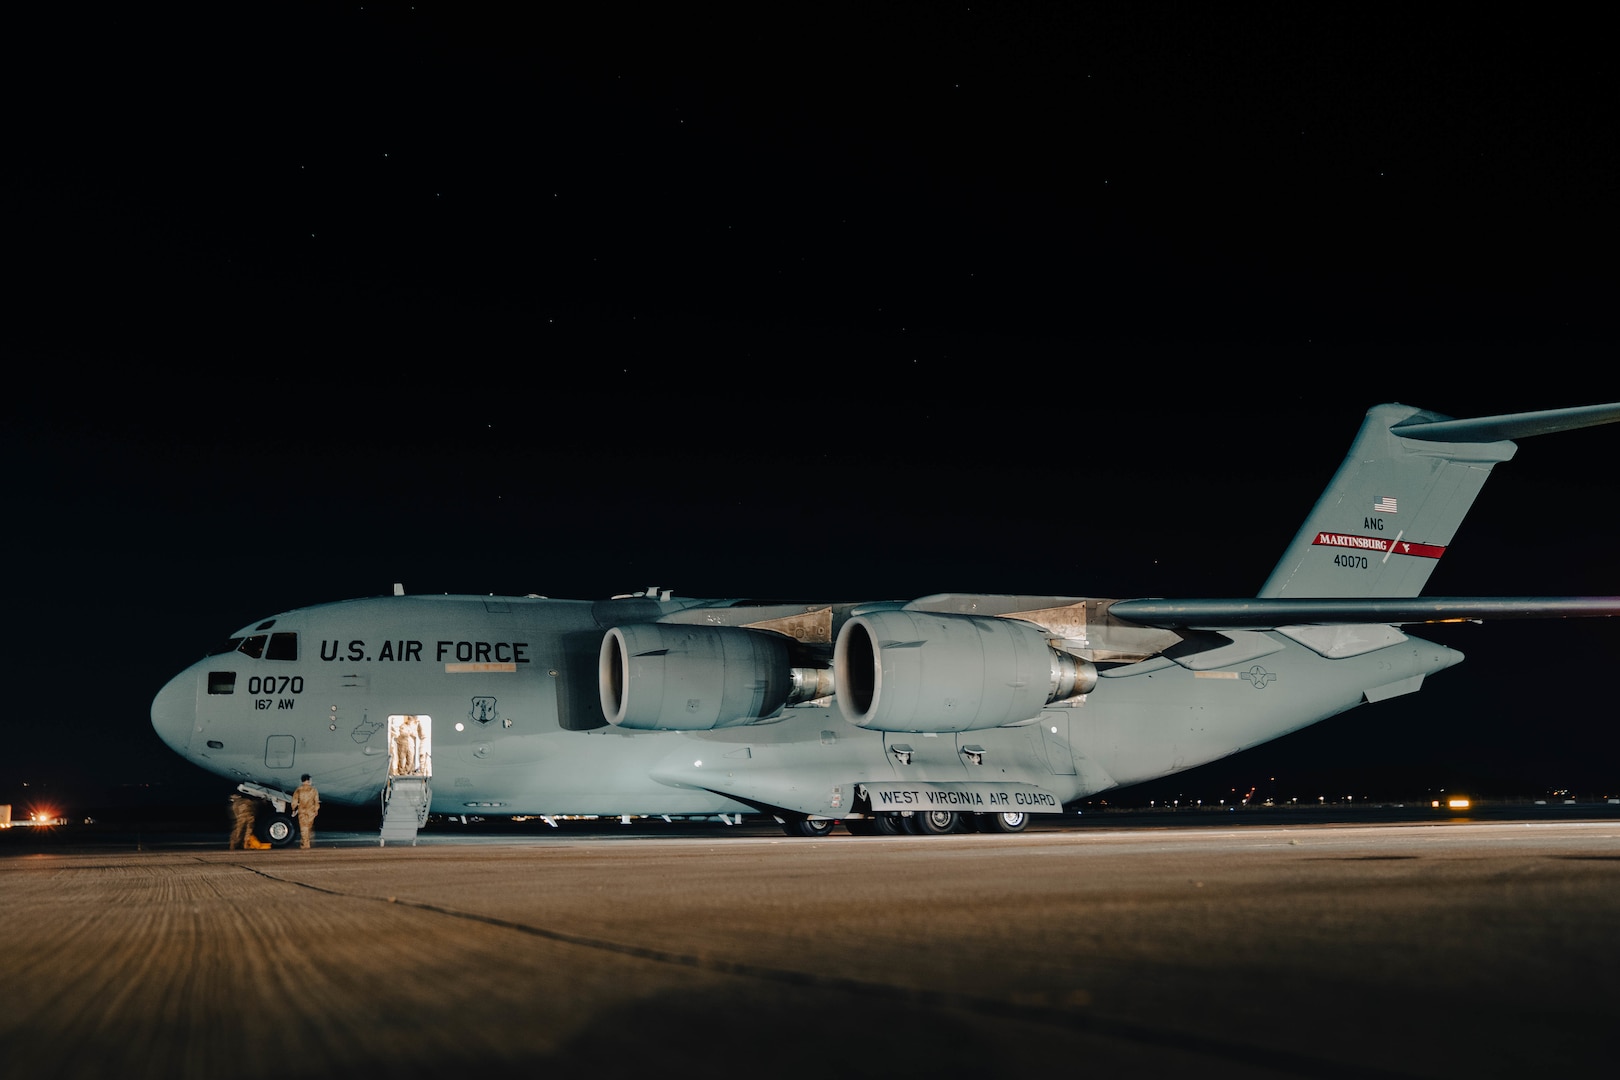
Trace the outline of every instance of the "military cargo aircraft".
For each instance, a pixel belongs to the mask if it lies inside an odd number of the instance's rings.
[[[1370,408],[1347,457],[1256,597],[1231,599],[1103,599],[1063,595],[932,595],[907,601],[779,602],[679,598],[658,590],[594,601],[468,595],[371,597],[287,611],[241,629],[159,691],[150,710],[157,735],[183,758],[281,805],[302,772],[314,774],[324,800],[380,806],[383,838],[413,838],[429,815],[775,817],[790,835],[821,836],[841,822],[851,833],[1013,831],[1102,791],[1171,774],[1241,751],[1358,706],[1418,691],[1425,677],[1460,662],[1461,653],[1408,634],[1402,626],[1451,620],[1615,616],[1620,597],[1426,598],[1418,596],[1493,467],[1516,453],[1514,439],[1620,421],[1620,403],[1461,420],[1390,403]]]

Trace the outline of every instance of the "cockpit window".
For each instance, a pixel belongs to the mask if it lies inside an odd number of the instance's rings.
[[[208,672],[208,693],[212,695],[233,694],[236,677],[236,672]]]
[[[210,649],[207,655],[212,656],[223,655],[237,651],[243,639],[239,637],[232,637],[220,645]]]
[[[294,632],[278,632],[271,634],[256,634],[246,637],[233,637],[208,652],[208,657],[240,652],[254,659],[265,659],[283,661],[296,661],[298,657],[298,635]]]

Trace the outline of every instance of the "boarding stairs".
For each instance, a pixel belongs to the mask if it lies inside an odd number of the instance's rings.
[[[384,800],[382,825],[379,841],[382,847],[390,841],[416,843],[417,833],[427,820],[431,798],[431,792],[427,778],[419,776],[398,776],[390,778],[382,796]]]

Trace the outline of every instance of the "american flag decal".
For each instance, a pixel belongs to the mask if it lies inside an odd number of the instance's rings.
[[[1397,513],[1397,500],[1393,497],[1382,497],[1374,504],[1373,508],[1374,512],[1383,513]]]

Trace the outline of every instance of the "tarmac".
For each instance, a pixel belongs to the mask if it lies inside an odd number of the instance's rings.
[[[532,1076],[559,1069],[606,1077],[709,1073],[786,1077],[1017,1076],[1033,1069],[1199,1076],[1522,1076],[1614,1069],[1620,1031],[1620,816],[1548,819],[1180,824],[1165,818],[1101,828],[1038,827],[1019,835],[788,838],[768,826],[546,830],[528,834],[427,832],[416,846],[380,846],[364,832],[318,832],[313,850],[225,851],[224,834],[105,835],[91,843],[0,843],[0,945],[8,1003],[0,1015],[0,1059],[10,1077]]]

